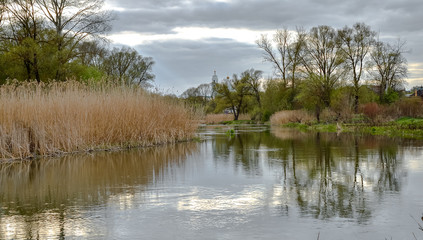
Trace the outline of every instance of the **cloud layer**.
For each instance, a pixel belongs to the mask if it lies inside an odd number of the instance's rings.
[[[411,50],[406,57],[414,67],[410,67],[410,79],[413,85],[423,84],[423,77],[421,69],[423,61],[423,48],[421,41],[423,34],[423,0],[360,0],[352,1],[318,0],[212,0],[106,0],[107,7],[113,11],[117,17],[110,37],[115,43],[134,45],[144,55],[152,56],[157,63],[154,71],[157,76],[156,82],[159,87],[181,91],[188,87],[209,81],[214,69],[223,75],[237,73],[252,67],[266,71],[271,75],[271,66],[262,63],[261,54],[253,42],[255,36],[284,27],[291,29],[301,26],[307,29],[320,25],[328,25],[338,28],[358,22],[364,22],[380,33],[381,39],[392,40],[400,37],[407,42],[407,48]]]

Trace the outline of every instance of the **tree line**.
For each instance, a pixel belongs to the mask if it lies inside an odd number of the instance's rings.
[[[51,80],[64,81],[70,78],[76,78],[77,80],[106,79],[117,81],[127,84],[138,84],[145,85],[154,80],[152,69],[154,62],[151,57],[143,57],[135,49],[127,47],[109,49],[105,34],[111,30],[111,24],[113,17],[110,12],[103,10],[105,0],[0,0],[0,83],[4,83],[7,79],[46,81]]]
[[[244,71],[238,78],[236,74],[231,78],[209,87],[216,94],[211,94],[208,102],[203,101],[202,105],[207,105],[207,112],[218,112],[229,107],[235,118],[242,112],[247,112],[256,118],[265,120],[276,111],[303,108],[315,111],[318,120],[322,110],[328,108],[335,111],[350,107],[353,112],[358,113],[360,104],[368,102],[377,102],[387,104],[394,102],[399,96],[399,92],[407,76],[407,61],[404,56],[406,44],[399,39],[393,43],[380,41],[377,33],[364,23],[357,23],[352,26],[348,26],[338,29],[325,25],[314,27],[307,31],[302,28],[291,31],[287,29],[277,30],[273,36],[262,35],[256,42],[257,46],[262,50],[264,60],[270,63],[274,68],[274,78],[263,81],[262,72],[257,70],[251,69]],[[200,93],[192,90],[183,93],[182,97],[192,102],[195,95]]]

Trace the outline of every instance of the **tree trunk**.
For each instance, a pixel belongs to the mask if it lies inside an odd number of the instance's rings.
[[[34,53],[34,70],[35,78],[38,84],[39,83],[41,82],[39,71],[38,68],[38,62],[37,55],[38,54]]]

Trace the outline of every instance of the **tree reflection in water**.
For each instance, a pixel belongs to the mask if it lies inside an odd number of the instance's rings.
[[[403,157],[398,148],[398,142],[392,139],[370,136],[339,135],[328,133],[306,133],[284,128],[276,128],[255,134],[244,133],[240,127],[235,136],[231,137],[224,136],[216,138],[214,142],[214,158],[216,162],[234,163],[235,168],[241,168],[249,176],[261,176],[264,170],[263,165],[279,173],[280,184],[273,186],[272,198],[279,197],[277,208],[284,216],[298,207],[301,216],[311,216],[318,219],[325,219],[337,217],[352,219],[356,219],[358,223],[363,223],[369,220],[372,214],[372,209],[368,205],[368,201],[379,195],[381,201],[385,192],[399,192],[405,173],[402,164]]]
[[[86,232],[93,231],[87,226],[83,226],[81,221],[76,221],[71,219],[85,218],[84,211],[80,211],[81,207],[91,208],[102,205],[111,201],[117,201],[118,205],[124,208],[131,208],[131,200],[134,196],[155,183],[172,177],[172,166],[183,165],[186,157],[198,149],[195,143],[186,143],[169,146],[130,150],[126,152],[100,152],[92,154],[78,155],[72,155],[61,158],[36,160],[32,161],[4,163],[0,164],[0,238],[25,238],[29,239],[55,236],[61,239],[67,236],[76,237],[86,236]],[[98,232],[91,232],[90,236],[95,237]],[[73,217],[65,221],[65,215]],[[67,231],[65,235],[65,224],[67,224]]]

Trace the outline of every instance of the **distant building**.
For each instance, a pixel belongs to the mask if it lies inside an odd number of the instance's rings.
[[[423,86],[415,86],[417,87],[413,87],[411,91],[412,91],[412,92],[411,96],[418,97],[416,96],[421,97],[423,97]]]
[[[211,96],[209,97],[214,98],[216,95],[216,85],[218,82],[218,76],[216,75],[216,71],[214,71],[214,75],[212,77],[212,81],[211,85],[212,89]]]
[[[214,71],[214,75],[212,77],[212,84],[214,85],[218,83],[218,76],[216,75],[216,71]]]

